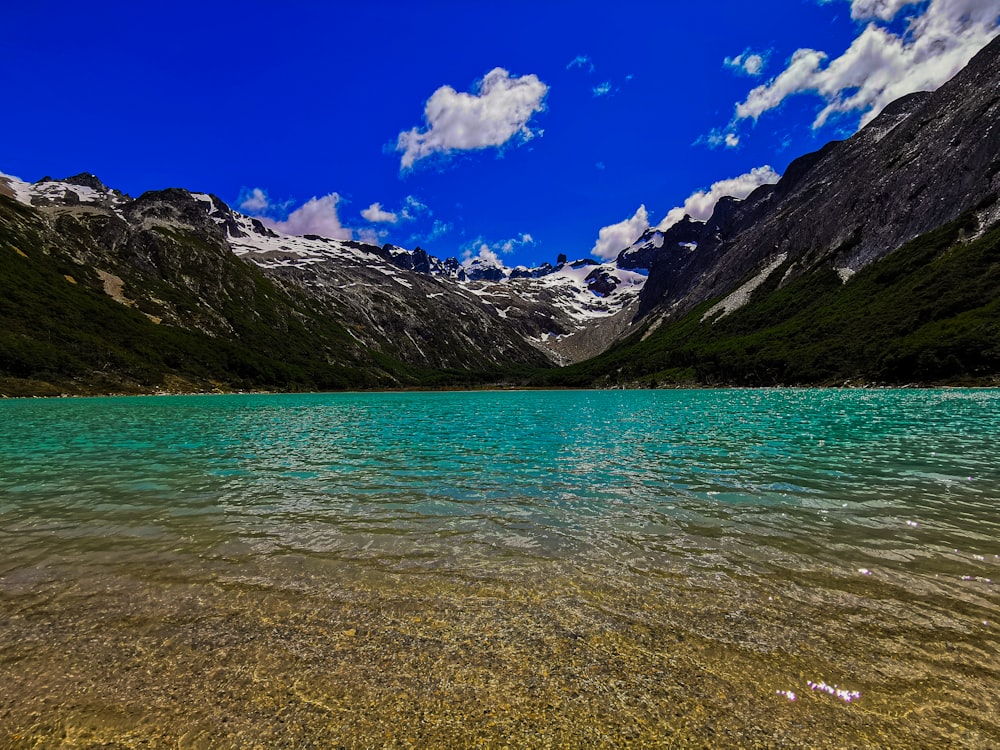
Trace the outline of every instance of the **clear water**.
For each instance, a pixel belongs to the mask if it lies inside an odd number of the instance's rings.
[[[1000,391],[725,390],[712,391],[506,392],[224,396],[12,401],[0,403],[0,685],[0,743],[234,746],[262,736],[270,746],[304,741],[361,746],[513,744],[885,745],[990,746],[1000,740],[1000,556]],[[861,694],[847,701],[818,683]]]

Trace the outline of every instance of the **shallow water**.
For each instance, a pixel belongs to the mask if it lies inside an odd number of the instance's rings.
[[[0,745],[21,747],[422,746],[875,746],[994,747],[1000,740],[1000,591],[1000,391],[722,390],[718,391],[502,392],[168,397],[0,402]]]

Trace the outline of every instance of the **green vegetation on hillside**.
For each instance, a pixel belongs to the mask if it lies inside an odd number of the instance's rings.
[[[817,265],[783,287],[777,288],[790,263],[778,268],[742,308],[716,322],[700,320],[717,300],[707,301],[677,321],[637,333],[599,357],[559,371],[538,375],[536,385],[583,386],[634,383],[649,385],[695,384],[768,385],[867,383],[995,383],[1000,371],[1000,224],[972,242],[965,240],[977,231],[976,217],[970,214],[920,237],[854,276],[845,285],[830,267]]]
[[[147,392],[153,390],[270,389],[287,391],[458,385],[474,385],[504,377],[498,372],[464,373],[412,367],[360,345],[308,297],[279,288],[254,267],[207,245],[197,234],[157,229],[179,277],[205,280],[207,289],[200,295],[171,279],[116,266],[124,279],[124,296],[137,302],[130,306],[109,298],[93,266],[79,260],[80,255],[93,249],[94,241],[82,225],[60,217],[57,234],[33,210],[0,196],[0,395],[49,395],[61,393]],[[184,326],[153,322],[163,306],[189,316],[196,324]]]
[[[681,319],[642,329],[598,358],[559,370],[483,367],[474,371],[414,367],[359,343],[314,297],[278,285],[207,236],[181,228],[156,227],[113,253],[100,245],[108,218],[61,215],[50,221],[36,211],[0,196],[0,395],[262,389],[290,391],[380,388],[469,387],[493,384],[575,387],[627,385],[812,385],[854,383],[996,383],[1000,370],[1000,224],[980,236],[973,213],[924,235],[844,282],[822,261],[780,286],[792,261],[777,269],[742,308],[727,316],[701,321],[716,300],[705,301]],[[121,286],[119,302],[108,295],[105,285],[112,270]]]

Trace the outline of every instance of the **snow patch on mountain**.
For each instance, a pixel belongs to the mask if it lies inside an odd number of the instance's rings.
[[[378,247],[357,242],[324,238],[312,235],[301,237],[288,235],[264,226],[260,221],[236,212],[231,212],[238,232],[228,232],[228,240],[235,254],[264,267],[287,266],[302,268],[319,263],[362,264],[407,286],[406,274],[420,273],[454,283],[453,291],[470,293],[491,307],[498,318],[513,319],[515,309],[539,311],[548,318],[560,318],[553,327],[564,332],[552,334],[557,338],[578,331],[590,321],[615,315],[638,297],[646,278],[643,273],[618,267],[615,262],[599,264],[589,259],[552,266],[546,264],[536,269],[506,267],[498,258],[479,256],[463,264],[452,258],[443,261],[418,249],[412,251],[393,245]],[[213,211],[210,195],[194,194],[220,225],[226,225],[226,217]]]
[[[31,184],[11,175],[0,173],[0,186],[6,186],[14,199],[23,204],[27,205],[31,205],[31,196],[32,198]]]
[[[200,202],[207,203],[207,211],[209,215],[216,213],[217,209],[213,199],[210,195],[203,193],[191,193],[191,197]]]
[[[369,264],[386,274],[394,273],[390,265],[358,243],[341,240],[334,240],[313,235],[301,236],[287,235],[268,228],[258,220],[234,211],[232,217],[240,232],[234,232],[227,225],[227,240],[236,255],[263,267],[291,266],[302,267],[329,261]],[[211,211],[210,215],[221,225],[226,225],[226,218]]]
[[[374,245],[313,235],[297,236],[283,233],[255,218],[231,209],[217,197],[203,192],[174,191],[175,195],[188,195],[191,205],[217,227],[236,256],[324,298],[336,299],[365,317],[374,293],[385,296],[401,309],[408,307],[413,296],[432,301],[459,316],[493,318],[499,327],[541,349],[558,362],[572,361],[559,347],[565,340],[586,335],[590,324],[622,314],[637,300],[647,277],[641,268],[625,268],[616,261],[600,263],[588,258],[572,262],[546,263],[536,267],[507,267],[498,256],[484,254],[461,262],[455,258],[440,259],[419,248],[410,250],[394,245]],[[37,207],[96,209],[110,211],[126,221],[131,197],[103,185],[95,176],[86,174],[60,180],[44,179],[33,184],[0,172],[0,192],[24,204]],[[388,338],[377,315],[366,315],[374,332]],[[414,349],[423,350],[414,340]]]
[[[35,183],[30,183],[13,176],[0,173],[0,184],[6,185],[17,201],[28,206],[41,207],[55,205],[91,205],[110,209],[120,216],[120,208],[131,200],[129,196],[106,187],[94,175],[82,174],[62,180],[54,180],[47,177]]]
[[[713,323],[721,319],[745,305],[749,300],[752,293],[777,269],[787,260],[788,253],[781,253],[771,259],[759,273],[709,309],[701,318],[701,323],[718,315]]]
[[[564,264],[552,273],[537,279],[524,280],[524,285],[529,289],[535,285],[561,293],[566,303],[567,310],[574,320],[580,323],[613,315],[637,298],[646,280],[645,275],[637,272],[618,268],[614,262],[595,266]],[[606,294],[595,292],[588,281],[595,273],[603,271],[611,275],[617,282],[613,290]]]

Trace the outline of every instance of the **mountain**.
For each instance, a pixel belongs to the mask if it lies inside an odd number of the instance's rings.
[[[174,188],[146,193],[135,199],[107,187],[92,174],[57,180],[48,177],[33,184],[0,175],[0,371],[9,381],[0,391],[10,393],[278,388],[410,387],[502,381],[520,377],[516,373],[576,359],[604,350],[573,339],[595,321],[630,319],[622,311],[636,303],[645,275],[587,261],[517,269],[439,259],[423,251],[275,232],[257,219],[235,212],[217,197]]]
[[[896,101],[856,135],[793,161],[778,184],[759,187],[743,201],[725,197],[707,222],[685,220],[662,232],[651,230],[618,256],[618,266],[640,263],[649,267],[649,277],[640,296],[636,333],[602,357],[551,377],[558,383],[675,382],[770,384],[861,382],[995,382],[1000,369],[1000,328],[996,310],[1000,287],[997,262],[997,227],[1000,211],[1000,37],[983,49],[964,70],[935,92],[913,94]]]
[[[651,229],[609,263],[560,258],[535,268],[509,268],[489,253],[464,261],[438,258],[422,249],[282,234],[211,195],[174,188],[129,197],[88,174],[29,183],[0,174],[0,394],[139,392],[261,388],[282,390],[459,386],[494,384],[557,386],[710,384],[999,383],[1000,369],[1000,37],[941,89],[900,98],[854,136],[793,161],[778,184],[760,187],[744,199],[722,198],[707,222],[686,218],[663,230]]]
[[[515,351],[527,345],[546,355],[541,364],[574,362],[604,350],[589,333],[594,324],[611,320],[628,325],[631,316],[621,313],[636,302],[647,276],[612,264],[598,264],[589,259],[531,268],[508,268],[497,260],[477,258],[462,266],[454,257],[442,261],[419,248],[412,251],[389,245],[381,247],[313,236],[293,237],[279,234],[263,226],[259,221],[222,208],[209,213],[225,228],[232,252],[260,267],[270,277],[291,288],[302,289],[335,307],[337,318],[352,326],[367,345],[392,349],[406,361],[435,367],[470,366],[448,360],[448,341],[433,341],[460,319],[467,327],[478,321],[477,329],[465,331],[470,346],[482,346],[482,354],[494,365],[503,365],[502,355],[516,361]],[[222,202],[200,194],[199,200]]]

